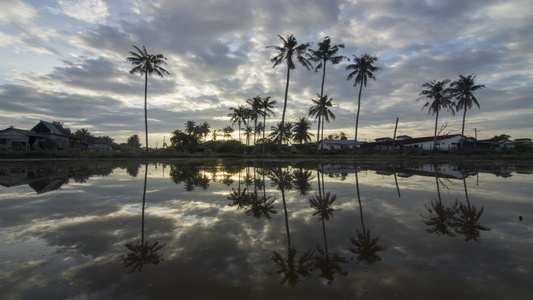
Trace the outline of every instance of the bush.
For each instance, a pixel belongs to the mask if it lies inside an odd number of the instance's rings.
[[[231,141],[226,141],[222,143],[215,147],[215,152],[218,153],[243,153],[245,150],[245,145],[238,141],[230,140]]]

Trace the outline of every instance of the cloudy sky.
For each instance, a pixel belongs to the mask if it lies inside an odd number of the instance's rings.
[[[533,137],[533,88],[529,85],[533,80],[533,7],[529,0],[408,0],[272,0],[174,1],[104,0],[0,0],[2,8],[0,13],[0,130],[10,126],[30,130],[39,120],[60,121],[73,130],[86,128],[95,135],[108,135],[121,143],[134,133],[144,137],[143,107],[144,77],[127,73],[132,68],[126,59],[133,46],[146,46],[149,53],[160,53],[168,57],[166,69],[171,73],[163,78],[149,77],[149,117],[150,147],[161,146],[165,136],[167,142],[171,131],[184,128],[185,121],[208,122],[213,130],[232,125],[227,116],[230,107],[245,104],[246,99],[256,96],[269,96],[278,101],[275,117],[267,121],[267,129],[281,118],[286,70],[282,65],[273,69],[270,59],[277,53],[266,46],[281,45],[277,36],[294,34],[300,43],[313,42],[312,47],[329,35],[333,44],[346,44],[340,54],[350,57],[367,53],[377,57],[381,69],[363,91],[359,127],[359,141],[394,135],[395,120],[399,118],[398,135],[432,136],[435,117],[422,110],[423,101],[416,101],[424,83],[434,80],[457,79],[459,75],[477,74],[476,83],[487,86],[475,94],[482,106],[467,113],[465,135],[474,136],[476,127],[480,139],[504,133],[516,138]],[[334,66],[328,65],[325,93],[333,99],[336,120],[326,125],[325,134],[344,132],[353,140],[358,89],[346,80],[348,60]],[[287,112],[288,122],[306,116],[312,100],[320,90],[320,74],[298,66],[291,74]],[[443,132],[461,133],[462,113],[454,115],[443,111],[438,123],[447,125]],[[318,124],[313,121],[313,133]]]

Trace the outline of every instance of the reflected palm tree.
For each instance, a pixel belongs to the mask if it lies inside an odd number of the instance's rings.
[[[169,175],[174,183],[178,184],[183,183],[186,191],[193,191],[197,187],[199,187],[206,191],[209,187],[210,180],[206,174],[202,174],[200,171],[199,165],[192,163],[178,163],[171,165]]]
[[[381,257],[376,253],[385,249],[378,245],[379,237],[372,238],[370,234],[370,230],[365,227],[363,215],[363,211],[358,181],[358,176],[357,172],[355,173],[357,194],[359,204],[360,212],[360,217],[362,229],[361,231],[357,229],[356,232],[357,238],[351,237],[350,239],[351,243],[356,247],[354,248],[349,248],[350,251],[357,255],[358,262],[363,262],[368,265],[381,261]]]
[[[294,185],[295,189],[299,192],[299,194],[303,196],[308,195],[310,190],[312,189],[310,181],[314,178],[313,177],[311,171],[307,170],[302,169],[304,168],[298,168],[300,169],[294,171],[293,173],[294,181]]]
[[[287,256],[283,257],[279,252],[273,251],[273,255],[270,259],[279,267],[275,274],[282,274],[283,276],[279,283],[283,285],[286,283],[291,286],[295,286],[299,281],[300,277],[309,278],[311,275],[310,270],[312,263],[312,259],[314,252],[311,248],[308,251],[304,252],[297,258],[298,251],[294,248],[291,247],[291,241],[288,217],[288,213],[285,198],[285,191],[291,190],[293,187],[293,178],[289,171],[282,171],[280,166],[278,168],[270,173],[269,177],[272,182],[272,186],[276,186],[281,192],[284,210],[287,239]]]
[[[250,208],[246,212],[246,214],[254,217],[255,218],[264,218],[269,219],[271,218],[270,214],[276,214],[277,212],[273,204],[275,200],[270,197],[258,196],[257,191],[251,194]]]
[[[347,263],[347,259],[336,253],[330,255],[328,248],[327,235],[325,225],[325,221],[332,217],[335,210],[331,206],[336,199],[336,195],[328,192],[322,198],[317,194],[309,199],[310,207],[315,210],[312,216],[319,216],[319,221],[321,221],[324,241],[324,249],[322,249],[318,246],[317,248],[320,255],[316,257],[315,256],[313,269],[320,269],[320,277],[327,280],[328,284],[332,284],[335,274],[339,274],[344,276],[348,274],[348,272],[342,270],[340,263]]]
[[[127,174],[133,177],[137,177],[139,171],[141,167],[141,164],[139,163],[131,163],[133,164],[129,164],[126,166],[126,170]]]
[[[456,222],[456,215],[458,211],[458,201],[453,202],[447,207],[443,204],[440,191],[440,183],[438,175],[437,167],[435,164],[435,177],[437,190],[438,200],[431,201],[431,208],[424,205],[426,209],[430,214],[426,216],[422,216],[424,224],[429,227],[425,230],[431,234],[451,236],[449,237],[455,237],[454,229]]]
[[[145,171],[142,205],[142,212],[141,235],[141,241],[136,243],[130,242],[125,244],[125,247],[131,251],[126,256],[122,256],[123,263],[125,268],[131,268],[128,274],[136,271],[141,272],[142,268],[145,264],[150,264],[157,265],[162,259],[162,254],[156,252],[163,248],[167,244],[161,244],[158,240],[151,244],[145,241],[145,235],[144,235],[146,192],[147,178],[148,164],[146,164]]]
[[[467,188],[466,181],[464,177],[463,182],[467,204],[460,203],[457,219],[456,220],[455,229],[458,234],[464,235],[466,241],[472,240],[476,241],[480,241],[480,231],[488,231],[492,228],[490,228],[483,226],[478,222],[484,210],[484,206],[478,211],[476,207],[470,204]]]

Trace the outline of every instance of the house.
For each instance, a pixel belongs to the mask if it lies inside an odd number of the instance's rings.
[[[432,136],[430,137],[412,138],[399,141],[396,141],[395,146],[404,149],[408,148],[418,150],[432,150],[434,147],[434,137]],[[449,135],[437,136],[436,142],[436,146],[437,150],[454,150],[459,148],[462,140],[463,136],[459,134],[454,135]]]
[[[518,139],[515,139],[514,141],[516,145],[531,145],[532,143],[532,139],[530,138],[522,138]]]
[[[23,150],[23,151],[39,149],[41,144],[45,138],[45,137],[37,133],[31,131],[14,128],[13,126],[8,128],[0,131],[0,150]]]
[[[394,140],[393,139],[389,137],[384,137],[382,138],[376,138],[375,141],[376,143],[380,143],[390,141]]]
[[[357,141],[357,142],[353,140],[332,140],[327,139],[319,141],[319,146],[318,146],[320,150],[344,150],[348,149],[359,148],[362,143]]]
[[[41,120],[38,124],[34,126],[31,130],[32,131],[45,137],[55,143],[55,147],[60,150],[81,150],[82,146],[81,139],[73,135],[68,131],[64,129],[61,125],[44,121]]]
[[[102,152],[111,152],[113,149],[114,148],[103,139],[99,138],[101,139],[97,139],[93,144],[87,146],[89,151]]]

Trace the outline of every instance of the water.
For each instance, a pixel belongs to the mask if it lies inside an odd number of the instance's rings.
[[[112,162],[1,163],[0,172],[0,299],[295,299],[531,299],[533,259],[530,254],[533,239],[532,166],[520,164],[472,164],[466,165],[413,163],[405,165],[381,164],[290,162],[215,160],[202,163],[188,160],[161,163]]]

